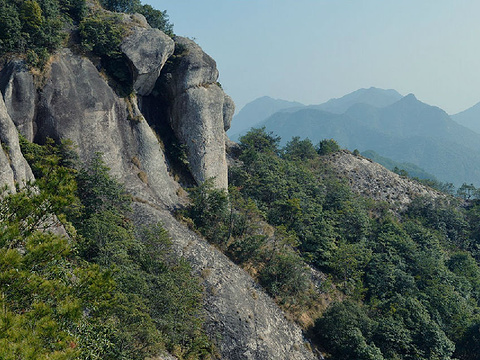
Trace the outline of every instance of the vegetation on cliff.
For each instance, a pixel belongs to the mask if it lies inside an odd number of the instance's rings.
[[[5,359],[142,359],[159,354],[166,349],[181,359],[206,359],[213,356],[214,350],[202,328],[202,289],[185,261],[173,254],[169,237],[160,224],[147,229],[135,229],[129,219],[130,199],[119,184],[109,176],[108,171],[99,156],[84,166],[71,167],[76,163],[73,150],[66,144],[38,146],[22,139],[22,150],[31,165],[38,181],[12,194],[5,190],[0,201],[0,217],[2,224],[0,231],[0,358]],[[67,236],[61,235],[62,229],[66,230]]]
[[[344,179],[338,179],[329,169],[319,154],[326,146],[315,148],[310,141],[295,138],[282,149],[278,148],[279,138],[255,128],[240,139],[242,165],[231,168],[230,175],[231,188],[228,195],[205,184],[191,192],[192,205],[186,212],[199,231],[250,272],[281,305],[302,323],[307,315],[312,318],[310,323],[305,323],[313,340],[333,359],[478,359],[477,346],[480,304],[479,230],[478,225],[480,204],[476,199],[464,205],[453,197],[441,200],[418,198],[412,202],[399,218],[389,210],[389,204],[376,202],[351,193]],[[308,265],[321,270],[326,277],[315,292],[308,271]],[[326,309],[317,308],[325,294],[332,300]]]
[[[66,45],[71,35],[79,28],[86,50],[93,50],[97,55],[115,57],[117,53],[122,34],[113,14],[105,12],[103,8],[117,12],[138,13],[144,15],[150,25],[163,31],[169,35],[173,35],[173,25],[169,22],[166,11],[157,10],[149,5],[144,5],[138,0],[103,0],[99,2],[95,0],[32,0],[20,1],[0,0],[0,57],[10,53],[23,54],[31,66],[40,68],[44,66],[52,53],[62,45]]]

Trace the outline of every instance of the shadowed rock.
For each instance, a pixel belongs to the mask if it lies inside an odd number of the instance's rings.
[[[31,142],[34,135],[33,120],[35,115],[36,91],[32,75],[27,68],[24,61],[20,60],[16,60],[9,63],[0,73],[0,89],[3,95],[5,103],[8,113],[21,134]]]
[[[134,26],[130,29],[132,33],[125,38],[121,45],[121,50],[127,58],[131,66],[134,81],[133,88],[140,95],[145,96],[150,94],[154,87],[162,68],[167,60],[174,53],[174,41],[160,30],[152,28],[147,25],[147,27]]]
[[[17,130],[7,111],[3,98],[0,97],[0,141],[1,145],[0,154],[0,186],[7,185],[10,191],[15,192],[15,185],[17,182],[20,186],[26,182],[34,178],[31,170],[28,164],[24,158],[19,145],[19,139]]]

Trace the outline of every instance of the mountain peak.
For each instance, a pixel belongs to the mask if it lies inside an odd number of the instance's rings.
[[[382,108],[390,105],[400,100],[403,96],[395,90],[391,89],[382,89],[374,87],[367,88],[361,88],[340,98],[335,98],[315,107],[323,110],[339,114],[346,112],[353,105],[361,103],[373,106],[378,108]]]

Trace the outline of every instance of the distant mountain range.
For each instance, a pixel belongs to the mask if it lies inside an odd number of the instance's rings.
[[[246,133],[250,128],[255,126],[260,122],[278,111],[288,108],[299,107],[303,107],[304,105],[298,102],[294,102],[282,100],[274,99],[268,96],[264,96],[253,101],[244,106],[239,113],[235,117],[228,132],[233,141],[233,135]]]
[[[400,163],[409,163],[421,168],[427,173],[432,174],[439,180],[453,183],[458,186],[465,182],[480,185],[480,134],[456,122],[442,109],[422,103],[412,93],[404,97],[394,90],[386,90],[375,88],[357,90],[341,98],[330,100],[323,104],[311,106],[304,106],[293,103],[281,102],[284,107],[248,126],[263,127],[281,137],[283,145],[294,136],[308,138],[315,144],[326,138],[334,138],[342,147],[352,150],[357,149],[361,151],[372,150],[381,156]],[[474,123],[475,114],[480,114],[480,105],[474,107],[452,117],[465,125]],[[252,111],[250,119],[261,119],[259,110],[255,115]],[[233,140],[237,140],[239,133],[230,135]],[[234,118],[233,123],[237,121],[243,110]],[[272,100],[276,103],[282,100]]]
[[[451,115],[451,118],[458,123],[480,134],[480,102],[472,107],[457,114]]]

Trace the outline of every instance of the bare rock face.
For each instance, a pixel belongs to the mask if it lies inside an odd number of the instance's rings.
[[[403,208],[411,202],[415,197],[426,196],[433,198],[441,197],[445,197],[445,195],[433,189],[418,183],[410,179],[402,177],[388,170],[381,165],[359,155],[354,155],[348,151],[343,150],[333,153],[327,157],[327,161],[336,172],[349,179],[350,187],[358,193],[374,199],[378,201],[385,201],[393,205],[399,209]]]
[[[227,174],[227,164],[225,154],[225,129],[229,128],[234,109],[233,101],[223,91],[217,84],[218,74],[215,61],[211,57],[204,53],[200,47],[191,40],[180,37],[175,38],[178,54],[168,70],[162,73],[160,80],[164,101],[169,104],[169,121],[178,139],[187,147],[187,151],[190,170],[197,183],[201,183],[210,178],[214,178],[214,183],[217,187],[226,189],[228,185]]]
[[[100,152],[112,174],[119,179],[134,196],[140,194],[156,200],[169,207],[177,203],[176,191],[179,185],[169,176],[163,152],[155,135],[137,109],[135,98],[119,99],[95,67],[89,60],[73,54],[68,50],[64,50],[52,64],[50,76],[40,96],[38,109],[36,141],[42,143],[48,137],[58,140],[63,139],[70,139],[76,144],[80,159],[87,161]]]
[[[33,174],[28,164],[24,158],[19,145],[19,139],[16,127],[9,115],[2,97],[0,95],[0,141],[1,145],[0,154],[0,186],[7,185],[10,192],[15,192],[15,184],[23,185],[26,181],[33,180]]]
[[[147,27],[134,26],[131,30],[133,32],[125,38],[121,45],[121,50],[128,59],[132,69],[134,83],[133,87],[137,94],[144,96],[149,95],[153,89],[163,67],[168,58],[174,53],[174,41],[160,30],[152,28],[147,25]]]
[[[33,122],[35,114],[36,90],[33,79],[33,75],[31,74],[22,60],[16,60],[9,63],[0,73],[0,91],[2,92],[7,110],[15,125],[22,135],[30,141],[32,141],[34,132],[33,126]]]
[[[161,221],[172,237],[176,251],[188,260],[194,269],[204,280],[203,285],[206,289],[204,305],[209,315],[207,319],[207,329],[212,338],[217,340],[217,345],[223,359],[236,360],[269,360],[273,359],[284,360],[297,360],[318,359],[310,350],[302,335],[300,328],[288,321],[281,310],[277,306],[252,279],[247,273],[234,264],[222,253],[195,234],[179,223],[168,213],[159,209],[155,209],[144,203],[136,203],[134,207],[137,220],[142,224],[153,224]]]

